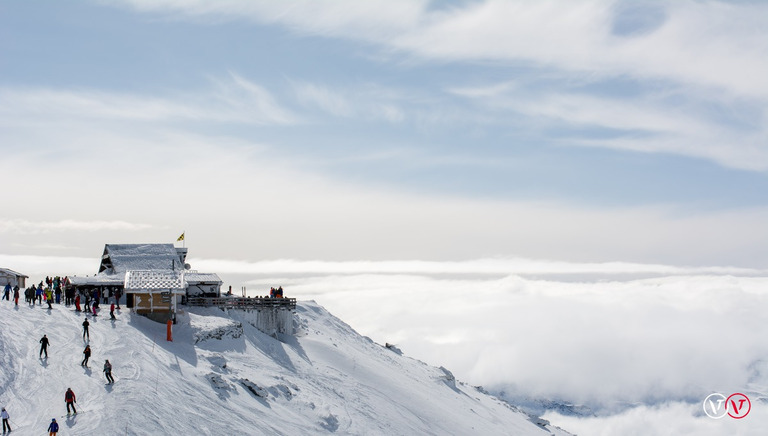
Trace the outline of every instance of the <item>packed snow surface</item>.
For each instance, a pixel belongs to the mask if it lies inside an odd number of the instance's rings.
[[[113,322],[104,310],[101,316],[90,317],[90,342],[82,338],[83,315],[64,305],[30,307],[21,301],[18,307],[4,300],[0,305],[0,404],[9,411],[14,435],[43,434],[53,417],[60,423],[60,435],[149,435],[172,434],[230,435],[285,434],[442,435],[568,435],[565,431],[552,427],[479,390],[455,380],[448,369],[431,367],[363,337],[314,302],[299,302],[295,319],[295,335],[268,336],[250,325],[252,314],[214,309],[190,308],[173,328],[173,342],[166,341],[165,326],[123,309]],[[70,386],[77,396],[78,415],[67,416],[63,393]],[[113,365],[114,384],[107,384],[101,368],[107,358]],[[43,333],[50,339],[49,359],[38,358]],[[93,348],[89,367],[80,366],[86,342]]]

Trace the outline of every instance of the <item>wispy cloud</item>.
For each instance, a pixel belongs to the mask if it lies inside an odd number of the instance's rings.
[[[627,76],[648,79],[663,79],[685,84],[695,84],[706,87],[713,86],[738,95],[768,97],[768,86],[760,79],[768,70],[768,62],[757,54],[766,50],[765,26],[766,6],[758,3],[680,2],[658,7],[659,24],[642,33],[616,34],[614,25],[623,12],[619,1],[548,2],[499,1],[494,0],[467,4],[449,11],[429,14],[425,24],[392,40],[392,45],[424,56],[460,60],[479,60],[524,61],[574,72],[587,72],[608,76]],[[734,31],[733,23],[745,24]]]
[[[33,116],[52,116],[74,119],[100,119],[137,122],[178,121],[219,122],[257,124],[294,124],[299,119],[289,110],[279,105],[266,89],[236,74],[231,74],[227,78],[214,80],[215,88],[197,93],[164,97],[144,96],[88,89],[7,88],[0,88],[0,112],[7,118],[21,119]]]
[[[0,220],[0,233],[35,234],[42,233],[75,231],[80,232],[92,232],[108,230],[111,231],[138,231],[150,229],[153,225],[140,223],[134,223],[123,221],[81,221],[71,220],[49,221],[33,221],[20,219]]]
[[[216,80],[217,90],[212,99],[222,102],[225,109],[225,117],[230,117],[234,120],[259,124],[295,124],[299,118],[289,110],[280,105],[267,89],[235,73],[230,73],[230,77],[224,80]]]
[[[206,2],[198,0],[162,1],[130,0],[123,2],[140,11],[216,20],[250,20],[281,25],[299,33],[364,41],[379,47],[384,54],[406,54],[417,60],[460,63],[491,62],[513,67],[510,76],[553,75],[565,82],[589,77],[596,85],[619,78],[670,90],[677,95],[664,100],[630,97],[620,101],[597,94],[573,94],[559,84],[552,93],[507,100],[515,105],[485,116],[496,120],[508,118],[510,109],[527,116],[548,118],[548,128],[567,129],[573,126],[618,129],[617,135],[609,140],[570,138],[564,144],[594,146],[655,153],[669,153],[707,159],[727,167],[760,171],[768,170],[768,153],[764,145],[768,134],[762,122],[768,97],[768,61],[763,53],[768,52],[768,6],[756,2],[682,1],[673,3],[636,5],[617,0],[527,2],[488,0],[438,7],[427,2],[334,2],[330,3],[296,2],[285,4],[266,2]],[[295,88],[301,102],[340,117],[367,115],[395,122],[414,117],[427,122],[432,116],[449,123],[454,119],[442,101],[432,104],[431,110],[417,111],[392,101],[366,105],[352,94],[317,84],[297,83]],[[746,111],[755,113],[749,127],[731,124],[721,114]],[[484,100],[495,96],[476,92],[473,97]],[[713,115],[702,114],[702,107],[714,107]],[[466,110],[459,110],[460,117],[475,117]],[[525,95],[516,91],[514,98]],[[516,68],[524,66],[528,73]]]
[[[180,13],[189,18],[208,21],[233,20],[252,20],[263,23],[276,23],[284,25],[298,32],[339,37],[363,37],[376,40],[385,39],[398,32],[407,30],[412,27],[421,19],[427,0],[401,1],[371,0],[363,3],[354,1],[342,1],[327,3],[320,3],[309,0],[301,0],[289,3],[279,3],[261,0],[246,2],[234,0],[225,0],[213,2],[202,0],[174,0],[161,2],[148,0],[125,0],[122,2],[143,12],[169,12]]]
[[[527,82],[507,82],[474,87],[460,87],[447,91],[470,100],[477,106],[484,108],[489,118],[501,125],[512,115],[535,121],[543,136],[558,129],[579,129],[581,133],[573,135],[561,143],[578,146],[592,146],[644,152],[659,152],[704,158],[732,168],[761,171],[768,170],[768,150],[763,139],[768,135],[768,130],[756,119],[749,124],[730,122],[722,119],[721,112],[753,113],[755,118],[761,115],[746,102],[722,102],[713,94],[683,95],[678,92],[650,91],[643,95],[634,97],[597,95],[577,91],[558,84],[547,90],[530,91],[526,89]],[[714,114],[700,108],[717,108]]]
[[[627,8],[623,2],[615,0],[573,2],[564,0],[547,2],[507,1],[490,0],[434,9],[426,2],[345,2],[319,3],[305,1],[290,3],[221,1],[213,3],[196,0],[164,1],[124,0],[140,11],[176,12],[196,17],[207,16],[219,19],[249,19],[261,22],[277,22],[300,32],[367,40],[392,49],[402,50],[420,56],[461,61],[473,60],[527,61],[570,71],[591,72],[607,75],[663,79],[721,88],[739,95],[768,97],[768,86],[762,78],[768,76],[768,60],[759,54],[766,52],[768,41],[765,36],[766,5],[752,2],[733,3],[684,1],[644,8]],[[742,23],[735,29],[733,23]]]
[[[406,117],[406,111],[405,106],[412,102],[399,91],[388,89],[373,85],[348,86],[344,88],[334,88],[320,84],[301,81],[293,81],[293,85],[298,101],[306,107],[318,109],[336,117],[351,118],[358,118],[370,120],[381,120],[391,123],[396,123],[404,121]]]
[[[303,82],[294,84],[295,91],[300,102],[306,105],[315,106],[335,116],[344,117],[348,117],[354,115],[354,108],[350,101],[344,96],[325,87],[310,83]]]

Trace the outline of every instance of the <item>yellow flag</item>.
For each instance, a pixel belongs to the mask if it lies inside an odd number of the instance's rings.
[[[177,241],[184,241],[185,237],[185,232],[181,234],[177,239]]]

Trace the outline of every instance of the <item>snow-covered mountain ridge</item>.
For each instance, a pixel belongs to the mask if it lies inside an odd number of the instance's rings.
[[[29,307],[22,302],[17,309],[5,300],[0,305],[0,403],[9,411],[14,435],[42,434],[53,417],[61,424],[60,435],[151,435],[174,434],[236,435],[282,434],[437,435],[568,435],[563,429],[537,424],[537,420],[498,399],[455,380],[449,370],[429,366],[369,340],[313,302],[299,302],[295,319],[295,335],[268,336],[249,324],[250,313],[194,308],[179,316],[172,343],[165,340],[165,326],[123,310],[113,322],[106,316],[90,317],[90,345],[93,351],[90,368],[80,366],[84,345],[81,326],[84,316],[63,305]],[[76,392],[79,415],[67,417],[63,394],[69,386]],[[106,384],[100,368],[107,358],[112,364],[116,384]],[[38,359],[39,340],[45,333],[50,340],[49,359]]]

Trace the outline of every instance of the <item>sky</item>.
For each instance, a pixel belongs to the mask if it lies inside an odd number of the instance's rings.
[[[766,6],[759,2],[680,1],[675,3],[604,1],[331,2],[145,1],[36,3],[9,1],[0,5],[0,159],[5,207],[0,215],[0,253],[11,255],[98,257],[104,243],[172,242],[185,231],[191,257],[252,262],[273,259],[352,261],[453,261],[509,257],[580,262],[618,261],[689,266],[763,267],[766,263],[768,168],[766,117],[768,78]]]
[[[40,3],[12,0],[0,4],[0,266],[23,272],[36,281],[48,274],[94,274],[105,243],[172,243],[184,232],[192,268],[219,273],[227,285],[265,291],[270,285],[284,284],[288,295],[315,300],[376,341],[396,342],[406,354],[451,369],[459,378],[501,391],[587,403],[611,419],[567,421],[582,434],[643,434],[644,422],[663,423],[679,433],[712,426],[691,406],[712,390],[768,392],[763,368],[768,352],[762,344],[768,251],[768,4],[756,1],[377,1],[290,2],[173,0],[67,1]],[[415,309],[397,304],[394,295],[420,303]]]

